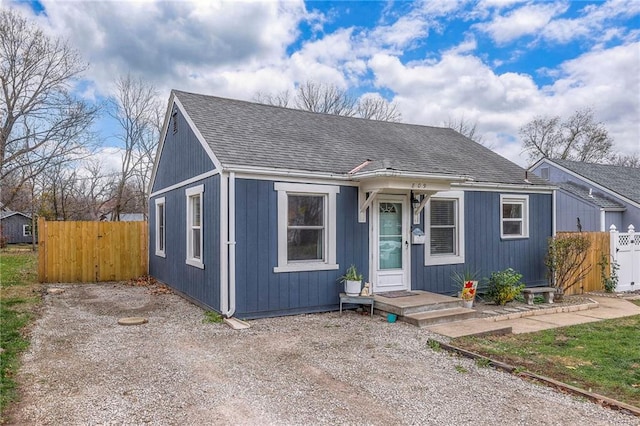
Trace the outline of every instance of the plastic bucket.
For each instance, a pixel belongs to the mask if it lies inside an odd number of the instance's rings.
[[[392,313],[388,313],[387,316],[387,320],[389,323],[393,323],[396,322],[397,318],[397,315]]]

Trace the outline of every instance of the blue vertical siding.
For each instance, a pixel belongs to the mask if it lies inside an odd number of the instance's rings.
[[[474,271],[478,271],[481,277],[488,277],[492,272],[502,270],[510,267],[523,274],[523,280],[529,287],[546,284],[544,259],[547,249],[547,240],[552,234],[552,194],[529,194],[529,238],[506,240],[500,239],[500,192],[465,191],[465,264],[424,266],[424,245],[412,245],[412,288],[450,295],[455,291],[450,275],[455,271],[461,271],[465,268]]]
[[[165,193],[150,199],[149,231],[149,267],[150,275],[212,309],[220,311],[220,176],[216,175],[197,182]],[[202,224],[203,230],[203,257],[205,268],[201,269],[186,264],[186,202],[185,189],[204,183]],[[166,257],[155,256],[155,199],[159,197],[165,197],[166,233],[166,245],[165,249]]]
[[[0,225],[2,228],[1,236],[6,239],[6,242],[11,244],[16,243],[32,243],[32,235],[24,236],[23,227],[25,225],[32,225],[32,220],[20,213],[19,213],[0,219]]]
[[[335,309],[339,302],[338,295],[341,289],[338,279],[350,264],[356,264],[359,270],[368,271],[368,224],[358,224],[357,188],[342,186],[337,197],[337,238],[336,257],[341,269],[333,271],[322,271],[274,273],[273,269],[277,264],[277,196],[273,181],[246,179],[236,179],[236,316],[240,318],[251,318],[330,310]]]
[[[214,165],[185,119],[179,111],[178,113],[178,130],[174,135],[173,128],[172,119],[170,120],[166,136],[163,143],[162,150],[153,185],[152,193],[201,174],[215,169]]]
[[[640,220],[633,222],[626,223],[624,221],[625,217],[624,212],[605,212],[605,227],[604,231],[607,232],[609,231],[612,224],[621,232],[626,232],[629,224],[633,224],[637,229],[638,225],[635,224],[640,222]],[[624,222],[626,226],[623,227]]]
[[[611,212],[606,214],[605,228],[608,230],[611,224],[620,225],[626,230],[629,224],[633,224],[637,228],[640,223],[640,208],[615,195],[607,193],[606,196],[615,200],[623,204],[626,210],[620,213]],[[598,213],[597,227],[587,226],[586,228],[581,216],[570,209],[561,208],[560,203],[557,208],[557,230],[560,231],[564,230],[575,231],[576,217],[580,217],[583,224],[583,231],[587,231],[600,230],[599,207],[592,205],[592,211]],[[550,183],[567,182],[571,182],[588,187],[592,187],[592,183],[584,179],[572,175],[563,171],[552,165],[540,165],[535,169],[531,171],[539,176],[541,167],[549,167],[550,171]],[[563,191],[558,191],[559,194]],[[559,225],[562,224],[562,229]]]
[[[579,216],[582,227],[582,231],[586,232],[593,231],[600,231],[600,208],[592,204],[581,200],[563,190],[559,190],[556,197],[557,207],[557,221],[556,228],[558,232],[569,231],[577,231],[577,219]]]

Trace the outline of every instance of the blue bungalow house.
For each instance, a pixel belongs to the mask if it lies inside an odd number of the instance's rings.
[[[625,231],[632,223],[637,229],[640,225],[640,168],[624,167],[620,166],[543,158],[530,167],[530,171],[559,187],[556,197],[556,231],[594,231],[607,232],[613,224],[619,230]]]
[[[172,90],[151,181],[150,208],[150,274],[193,300],[224,315],[250,318],[338,310],[341,287],[337,279],[354,264],[377,293],[402,290],[422,290],[443,294],[452,293],[451,273],[465,269],[478,270],[484,276],[511,266],[522,274],[529,287],[546,283],[544,263],[548,237],[553,234],[553,188],[537,176],[526,176],[525,170],[451,129],[376,121],[307,112]]]

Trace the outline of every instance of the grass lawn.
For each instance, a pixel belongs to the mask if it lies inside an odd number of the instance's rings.
[[[16,398],[16,385],[14,378],[19,366],[19,354],[28,347],[29,341],[25,334],[40,304],[40,286],[37,282],[37,253],[30,250],[30,246],[10,246],[0,250],[0,346],[0,399],[0,412],[4,412],[10,402]]]
[[[515,335],[480,337],[465,337],[452,340],[451,344],[524,369],[545,376],[640,407],[640,315],[560,328],[533,333]]]

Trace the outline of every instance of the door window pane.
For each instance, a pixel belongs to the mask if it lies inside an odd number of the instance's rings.
[[[403,239],[402,230],[402,203],[380,203],[379,216],[379,269],[401,269],[403,261],[402,256],[402,243]]]

